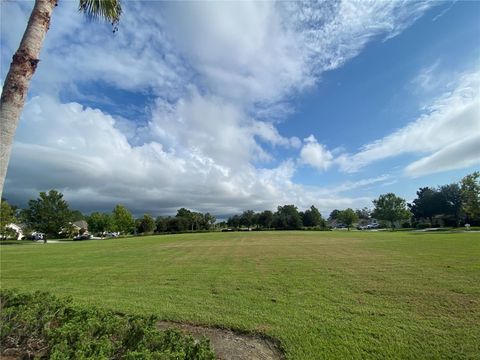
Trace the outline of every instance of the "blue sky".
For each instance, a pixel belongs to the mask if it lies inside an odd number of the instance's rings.
[[[10,202],[23,206],[41,190],[60,189],[72,206],[86,212],[111,210],[116,203],[123,203],[135,213],[172,214],[180,207],[210,212],[220,217],[248,209],[261,210],[292,202],[302,209],[314,204],[325,214],[336,208],[371,206],[371,201],[383,193],[394,192],[411,202],[418,187],[441,185],[455,181],[480,168],[480,2],[329,2],[325,3],[265,2],[125,2],[118,33],[112,34],[109,24],[89,20],[78,14],[74,2],[60,2],[55,12],[17,133],[4,194]],[[10,59],[22,35],[32,4],[24,1],[1,2],[1,59]],[[7,74],[8,62],[2,60],[1,79]]]

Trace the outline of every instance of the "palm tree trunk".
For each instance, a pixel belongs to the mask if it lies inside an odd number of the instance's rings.
[[[50,24],[51,15],[53,10],[57,3],[57,0],[36,0],[24,34],[17,52],[13,56],[12,62],[3,87],[0,103],[0,198],[3,192],[4,184],[10,156],[16,129],[25,102],[30,81],[36,69],[39,59],[40,51]]]

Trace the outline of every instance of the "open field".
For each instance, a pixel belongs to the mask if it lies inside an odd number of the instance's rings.
[[[76,301],[130,313],[155,314],[164,319],[266,333],[280,341],[289,359],[309,359],[461,358],[480,359],[480,233],[300,232],[251,232],[177,235],[40,245],[1,247],[1,286],[29,291],[47,290],[61,296],[72,295]]]

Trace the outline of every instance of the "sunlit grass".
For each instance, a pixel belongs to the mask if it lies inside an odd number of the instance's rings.
[[[177,235],[25,246],[1,246],[1,272],[2,288],[16,287],[22,290],[48,290],[58,295],[72,295],[78,303],[92,303],[107,308],[130,313],[155,314],[164,319],[260,332],[279,339],[288,357],[293,359],[400,358],[480,358],[480,234],[360,232],[251,232]]]

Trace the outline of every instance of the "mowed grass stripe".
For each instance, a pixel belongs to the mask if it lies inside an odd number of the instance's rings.
[[[263,232],[259,233],[225,233],[161,236],[40,246],[5,246],[1,248],[2,287],[15,287],[25,290],[49,290],[58,295],[73,295],[78,302],[94,304],[119,311],[147,314],[154,313],[164,319],[262,332],[279,339],[284,347],[288,358],[297,359],[365,358],[378,359],[479,358],[480,347],[480,234],[442,234],[339,232]]]

